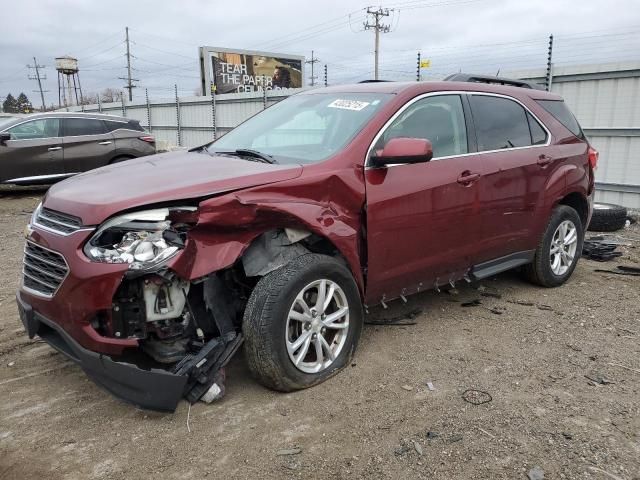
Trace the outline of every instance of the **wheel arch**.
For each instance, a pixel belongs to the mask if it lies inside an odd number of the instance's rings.
[[[574,191],[567,194],[558,201],[554,206],[561,205],[565,205],[570,207],[574,209],[578,214],[581,220],[584,231],[587,227],[587,223],[589,215],[589,203],[586,196],[582,192]]]

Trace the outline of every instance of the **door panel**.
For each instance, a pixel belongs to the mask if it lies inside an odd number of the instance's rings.
[[[434,160],[425,164],[402,165],[384,169],[370,169],[366,171],[368,267],[367,303],[375,303],[384,298],[394,298],[403,293],[409,294],[418,291],[433,288],[436,282],[442,285],[462,277],[478,257],[477,239],[480,228],[479,214],[480,210],[479,181],[466,184],[459,183],[458,178],[474,163],[474,172],[481,173],[480,159],[472,155],[463,157]]]
[[[69,173],[82,172],[107,165],[114,156],[115,148],[115,142],[111,133],[107,133],[102,121],[93,119],[77,118],[66,118],[62,120],[63,128],[63,138],[65,170]]]
[[[5,145],[0,145],[0,182],[19,179],[40,177],[43,182],[50,176],[64,174],[62,139],[58,135],[58,119],[38,119],[11,127],[6,131],[12,135],[12,139],[7,141]]]
[[[388,166],[384,168],[367,168],[365,172],[367,203],[367,237],[368,253],[366,301],[370,304],[423,290],[461,278],[478,257],[476,238],[480,231],[480,203],[479,190],[484,171],[480,156],[468,153],[467,129],[460,95],[433,95],[413,102],[398,114],[376,141],[372,152],[383,147],[390,138],[397,137],[425,138],[433,143],[434,160],[426,163]]]
[[[548,165],[554,162],[546,145],[549,135],[538,122],[521,104],[510,98],[492,95],[470,94],[469,100],[476,130],[479,151],[483,151],[485,175],[480,187],[482,227],[478,240],[481,253],[479,261],[491,260],[516,252],[531,249],[534,226],[534,213],[550,169]]]

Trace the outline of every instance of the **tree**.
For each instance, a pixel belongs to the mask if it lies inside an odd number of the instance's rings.
[[[84,94],[81,102],[79,103],[82,105],[89,105],[98,104],[98,97],[99,95],[95,93],[88,93]]]
[[[16,104],[16,113],[32,113],[34,109],[31,103],[27,97],[24,93],[20,93],[17,99]]]
[[[119,102],[122,98],[122,91],[115,89],[111,88],[107,88],[102,91],[101,96],[102,102],[107,103]]]
[[[17,106],[17,102],[15,98],[10,94],[8,94],[4,102],[3,103],[3,111],[7,113],[18,113]]]

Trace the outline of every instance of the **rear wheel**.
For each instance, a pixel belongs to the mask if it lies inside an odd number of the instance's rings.
[[[135,158],[136,157],[123,155],[124,156],[119,156],[112,159],[109,163],[111,164],[118,163]]]
[[[243,327],[245,338],[245,354],[250,370],[258,381],[267,387],[283,391],[291,391],[309,387],[325,380],[347,365],[357,345],[363,322],[363,311],[359,292],[350,271],[338,260],[324,255],[308,254],[300,257],[262,278],[253,291],[244,314]]]
[[[533,262],[525,267],[525,273],[528,279],[534,283],[546,287],[555,287],[563,284],[570,277],[574,270],[581,253],[584,236],[584,231],[579,215],[572,207],[560,205],[554,209],[546,230],[540,243],[536,250]]]

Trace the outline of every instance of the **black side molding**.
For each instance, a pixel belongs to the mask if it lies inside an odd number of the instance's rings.
[[[480,280],[497,274],[501,272],[515,268],[532,262],[534,258],[535,252],[534,250],[530,250],[526,251],[516,252],[509,255],[485,262],[473,266],[470,272],[470,276],[472,280]]]

